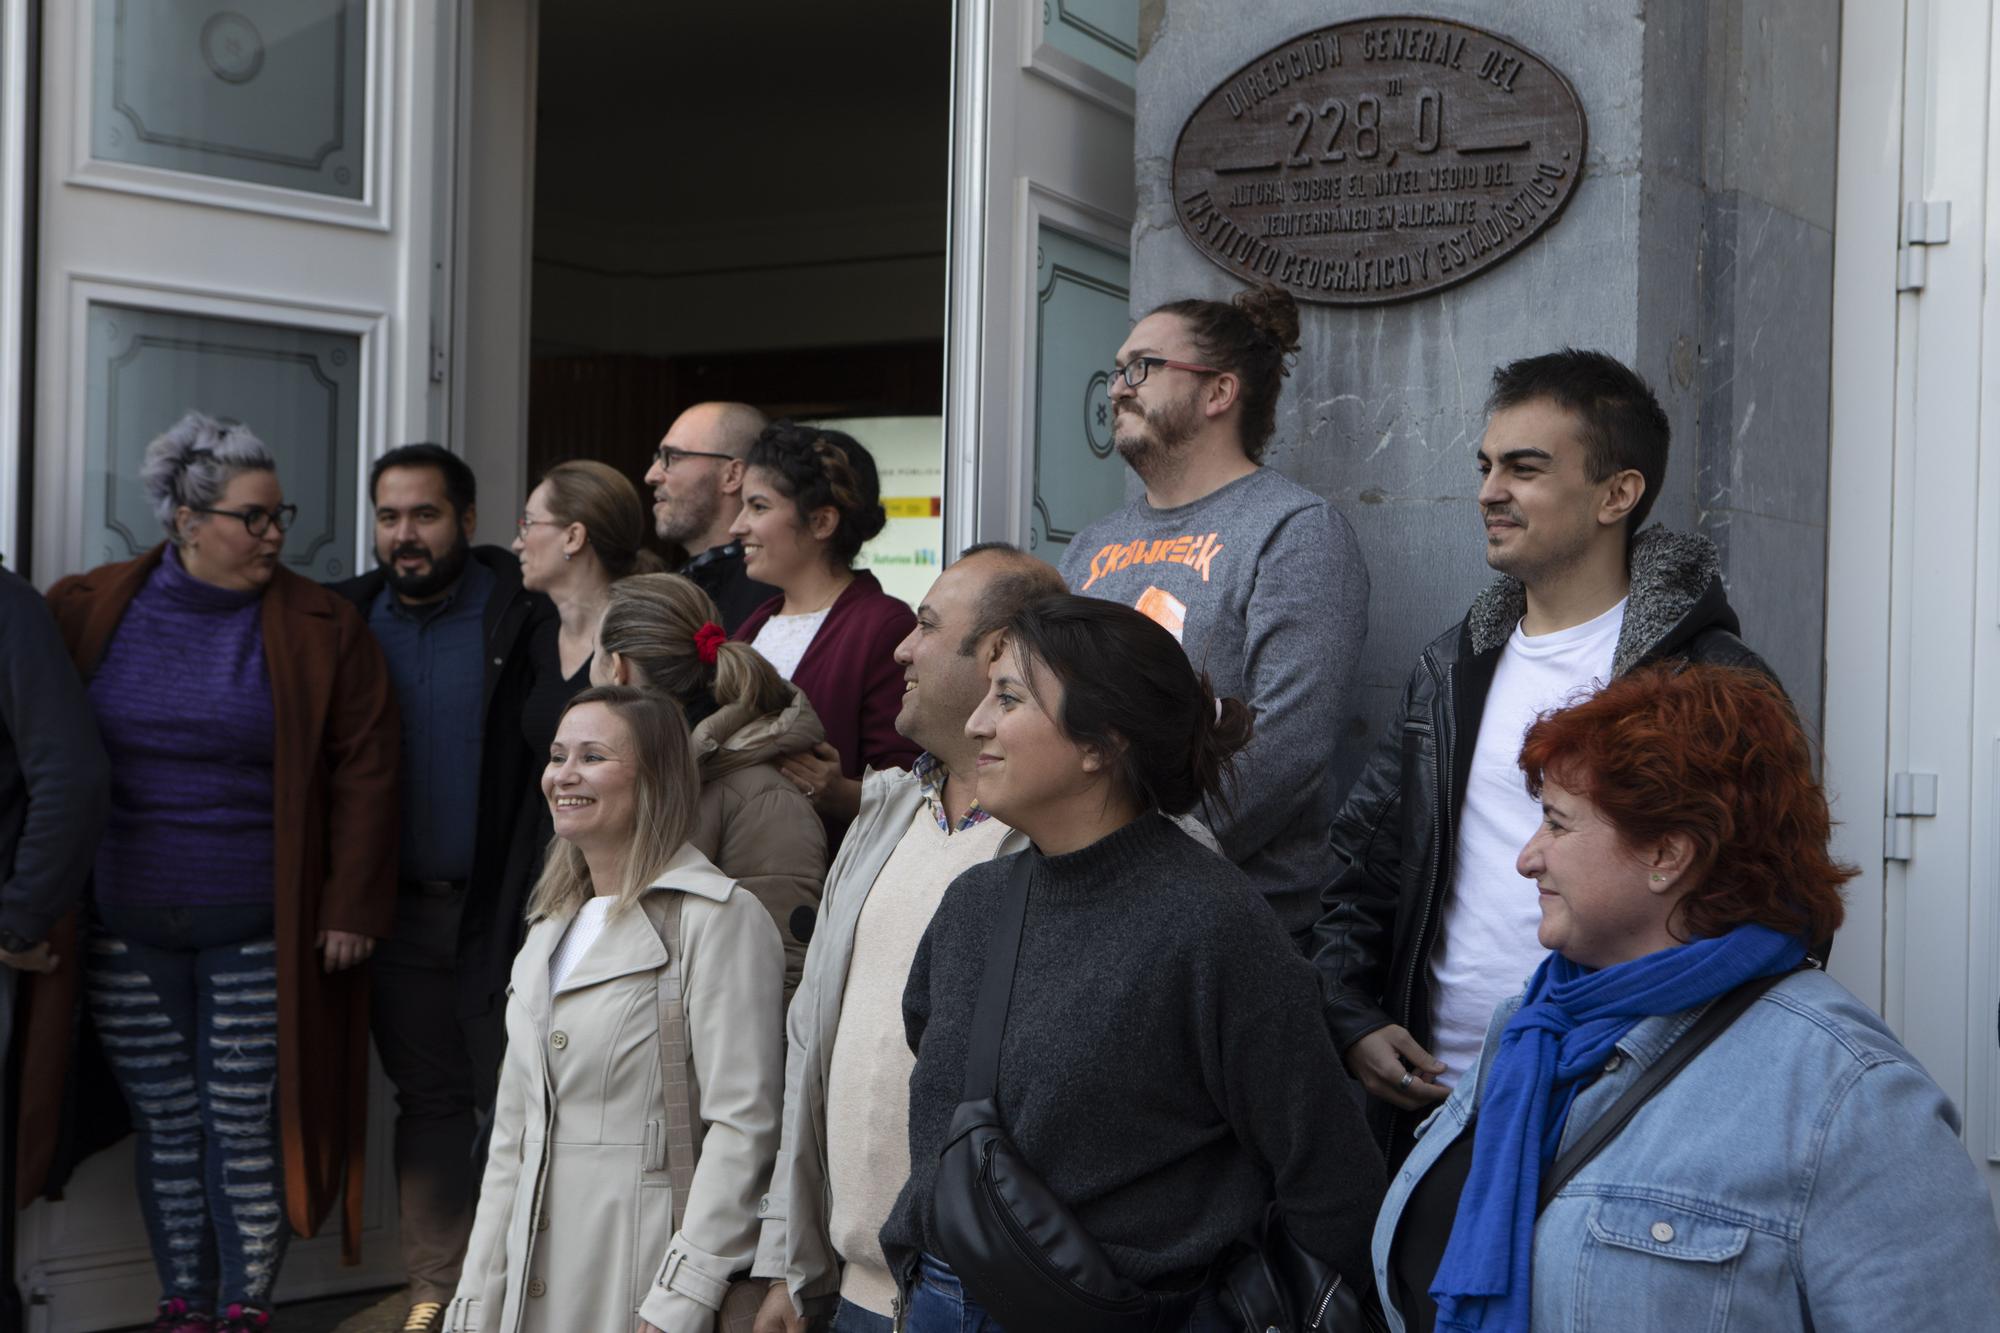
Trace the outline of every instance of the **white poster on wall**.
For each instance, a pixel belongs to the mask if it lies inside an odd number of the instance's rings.
[[[940,571],[943,536],[942,502],[943,419],[937,416],[914,417],[825,418],[812,423],[851,434],[870,452],[876,463],[887,521],[884,530],[862,549],[855,565],[871,570],[886,591],[916,607]]]

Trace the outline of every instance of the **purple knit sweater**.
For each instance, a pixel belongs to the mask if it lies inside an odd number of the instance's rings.
[[[191,906],[269,903],[274,890],[273,797],[274,720],[261,633],[261,593],[220,589],[188,574],[172,546],[130,604],[88,689],[112,770],[111,811],[95,867],[94,896],[100,902],[138,906]]]

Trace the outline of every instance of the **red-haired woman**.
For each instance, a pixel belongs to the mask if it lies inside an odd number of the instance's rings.
[[[1385,1200],[1373,1246],[1377,1280],[1397,1329],[1818,1330],[1990,1327],[2000,1304],[2000,1243],[1990,1202],[1958,1138],[1959,1117],[1943,1093],[1876,1015],[1807,960],[1808,942],[1828,939],[1843,919],[1839,887],[1854,872],[1828,857],[1829,812],[1792,710],[1775,686],[1755,673],[1698,665],[1639,670],[1530,728],[1519,762],[1546,815],[1516,867],[1540,889],[1540,941],[1552,950],[1519,998],[1497,1010],[1478,1063],[1428,1125]],[[1570,1152],[1626,1093],[1729,998],[1750,1003],[1664,1082],[1587,1161]],[[1542,1207],[1545,1179],[1560,1186]]]

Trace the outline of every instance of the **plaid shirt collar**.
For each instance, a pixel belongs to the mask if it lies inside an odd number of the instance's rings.
[[[918,780],[921,791],[940,830],[948,834],[965,831],[988,819],[989,815],[980,806],[976,798],[955,827],[951,824],[944,801],[944,789],[948,774],[942,763],[926,751],[919,755],[912,765],[911,771]]]

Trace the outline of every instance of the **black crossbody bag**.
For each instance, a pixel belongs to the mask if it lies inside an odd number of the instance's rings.
[[[1117,1273],[1100,1246],[1012,1144],[996,1104],[997,1070],[1025,917],[1028,883],[1035,852],[1018,855],[994,928],[971,1021],[962,1095],[940,1154],[933,1195],[935,1237],[941,1254],[970,1294],[1004,1328],[1044,1333],[1167,1333],[1184,1325],[1198,1291],[1172,1295],[1149,1292]]]
[[[1006,1329],[1035,1333],[1167,1333],[1183,1328],[1206,1285],[1182,1292],[1151,1292],[1119,1274],[1092,1236],[1012,1144],[996,1105],[997,1068],[1023,929],[1033,853],[1027,852],[1015,863],[992,935],[971,1022],[962,1096],[941,1151],[933,1194],[934,1228],[939,1250],[972,1297]],[[1350,1284],[1290,1241],[1274,1206],[1257,1234],[1231,1255],[1218,1274],[1224,1307],[1259,1333],[1271,1328],[1289,1333],[1365,1333],[1361,1304]]]

